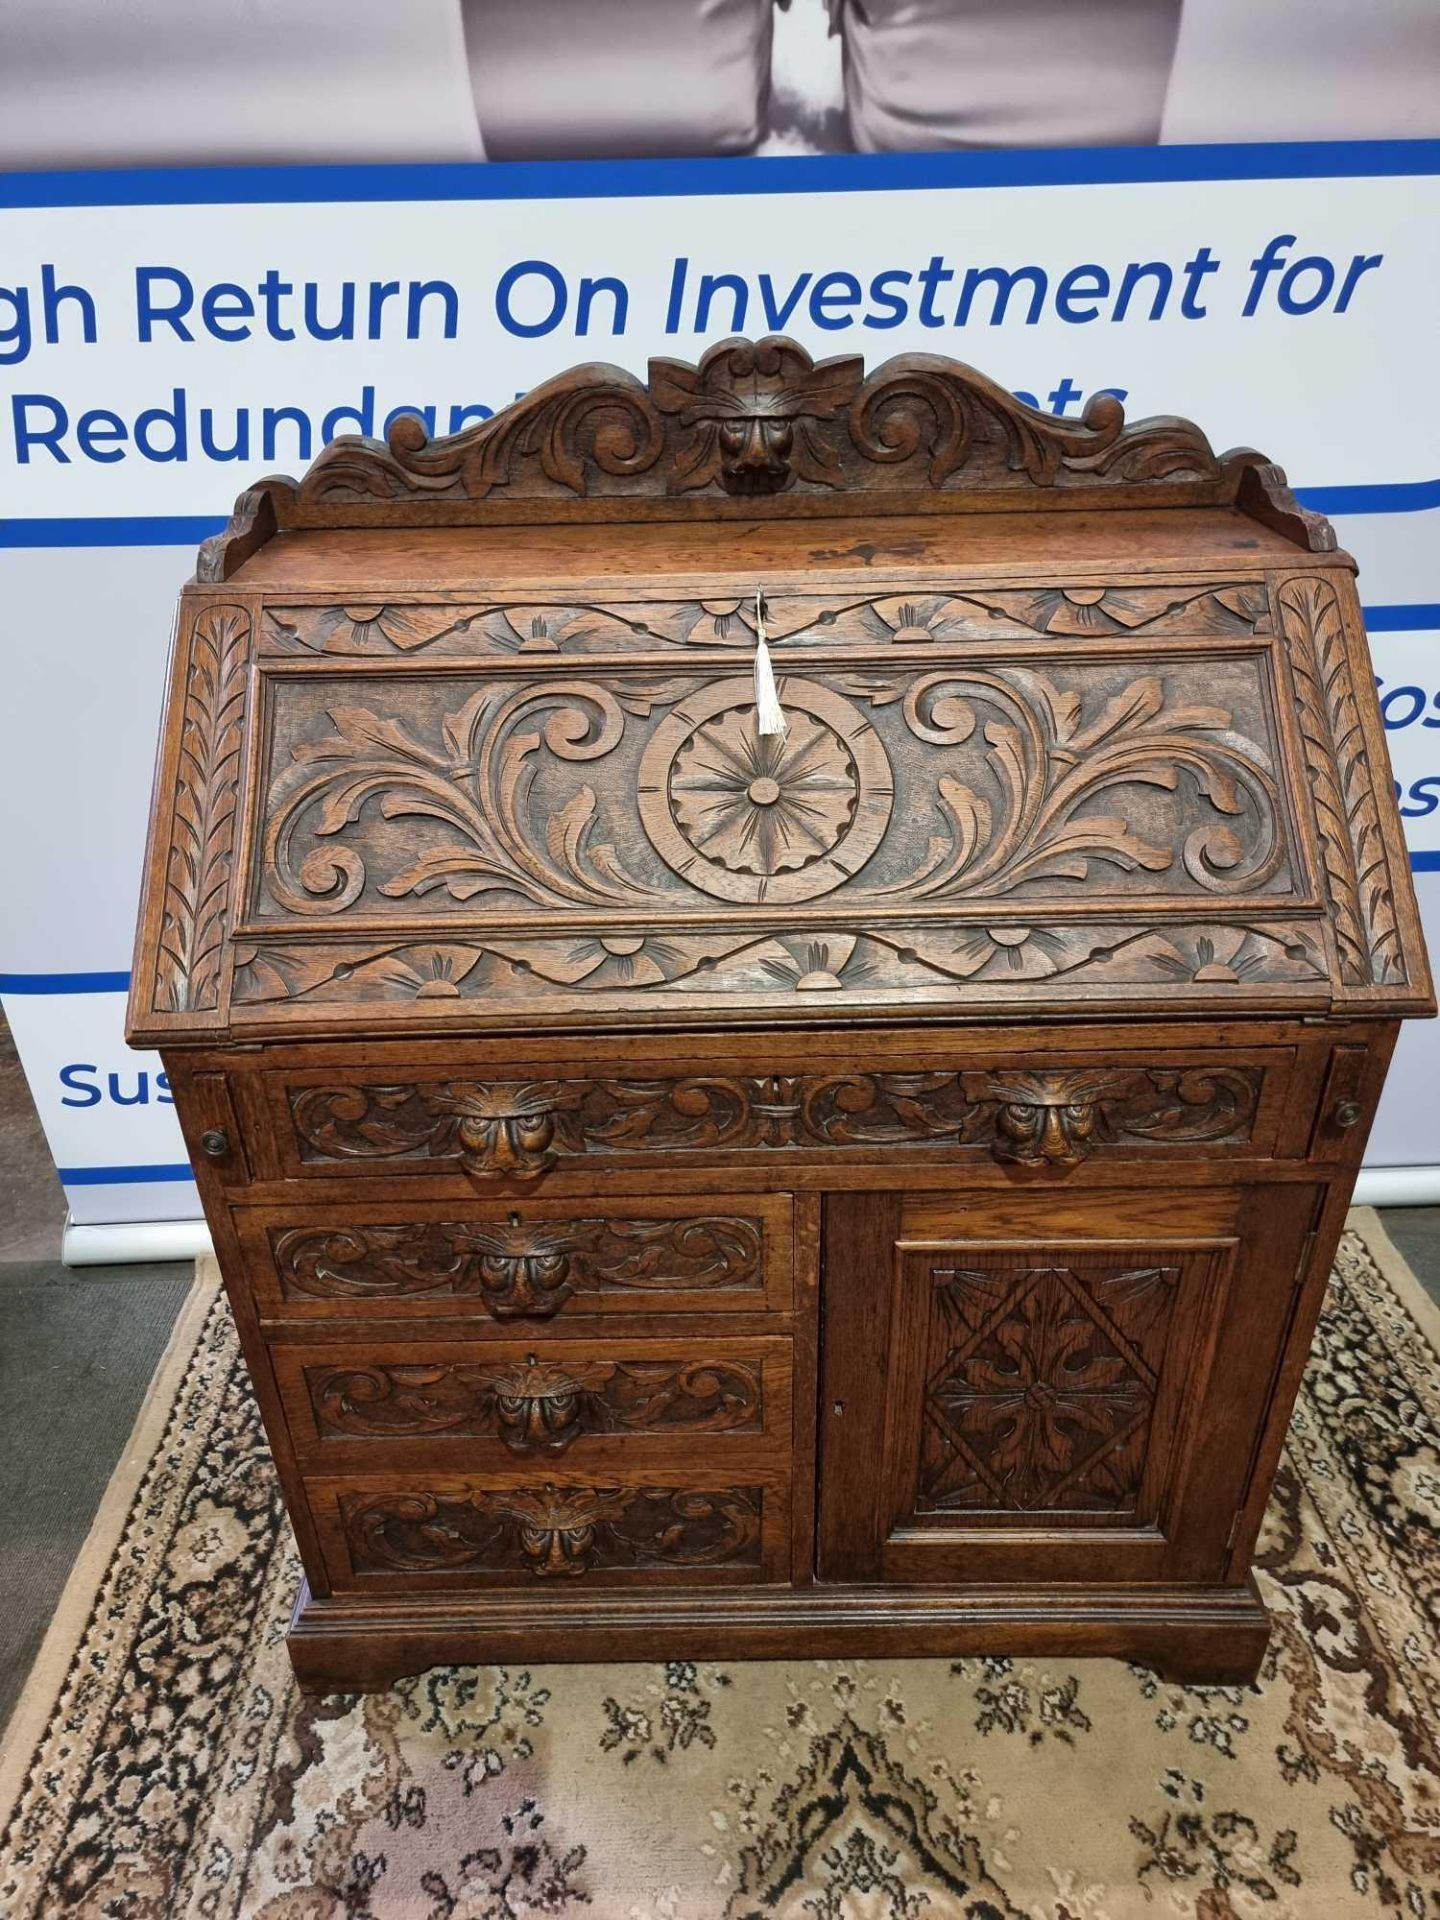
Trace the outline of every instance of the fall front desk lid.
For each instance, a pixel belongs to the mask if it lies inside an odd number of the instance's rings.
[[[132,1034],[144,1041],[312,1033],[1100,1012],[1427,1012],[1430,994],[1349,561],[1257,454],[1216,455],[1184,421],[1119,422],[1113,405],[1066,423],[1032,412],[956,363],[911,356],[872,373],[765,342],[725,344],[694,369],[653,362],[649,381],[583,367],[450,442],[335,443],[299,484],[269,480],[245,495],[185,594],[160,767],[131,1011]],[[755,661],[762,619],[786,731],[758,730]]]

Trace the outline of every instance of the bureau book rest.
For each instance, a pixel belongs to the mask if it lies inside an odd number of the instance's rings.
[[[439,1661],[868,1653],[1117,1654],[1205,1680],[1253,1676],[1267,1633],[1249,1562],[1327,1273],[1401,1017],[1434,1011],[1349,559],[1256,453],[1214,454],[1196,427],[1093,401],[1080,422],[1037,414],[970,369],[924,354],[865,368],[776,339],[718,345],[695,366],[580,367],[450,440],[402,419],[388,442],[336,441],[298,482],[270,478],[245,494],[184,592],[160,756],[130,1014],[131,1040],[162,1049],[305,1566],[290,1652],[307,1687],[371,1687]],[[787,732],[756,727],[757,608],[763,615]]]

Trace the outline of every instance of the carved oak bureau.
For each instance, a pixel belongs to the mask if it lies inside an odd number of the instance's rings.
[[[269,478],[244,495],[184,592],[160,760],[130,1016],[131,1039],[162,1049],[306,1569],[290,1650],[307,1687],[373,1686],[439,1661],[805,1654],[1112,1653],[1209,1680],[1253,1675],[1267,1635],[1249,1559],[1398,1020],[1434,1011],[1349,560],[1258,454],[1218,454],[1183,420],[1125,421],[1109,396],[1072,421],[1038,414],[966,367],[925,355],[865,368],[776,340],[724,342],[694,366],[580,367],[450,440],[402,418],[387,444],[337,440],[299,483]]]

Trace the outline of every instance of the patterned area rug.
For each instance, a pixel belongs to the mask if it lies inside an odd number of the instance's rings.
[[[454,1669],[436,1672],[381,1696],[301,1703],[281,1643],[298,1569],[228,1315],[211,1275],[201,1276],[9,1734],[0,1777],[0,1914],[287,1920],[507,1920],[576,1913],[612,1920],[782,1914],[797,1920],[1126,1920],[1126,1916],[1425,1917],[1440,1914],[1440,1542],[1440,1323],[1371,1214],[1357,1213],[1343,1243],[1261,1548],[1262,1583],[1276,1618],[1272,1647],[1258,1688],[1183,1688],[1114,1662],[901,1661]]]

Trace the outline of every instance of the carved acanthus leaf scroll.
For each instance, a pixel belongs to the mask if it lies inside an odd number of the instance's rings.
[[[930,354],[899,355],[865,377],[862,361],[852,355],[815,362],[798,342],[774,336],[721,341],[695,364],[653,359],[646,383],[614,365],[586,364],[544,383],[494,417],[432,442],[419,418],[401,416],[385,444],[351,436],[324,448],[301,483],[271,483],[282,524],[292,524],[289,509],[381,500],[480,501],[503,489],[515,497],[540,500],[600,494],[659,497],[709,492],[739,496],[780,492],[1066,489],[1136,487],[1177,479],[1209,487],[1208,497],[1233,497],[1240,473],[1265,464],[1256,453],[1217,456],[1200,430],[1184,420],[1161,416],[1126,427],[1122,404],[1110,394],[1095,395],[1079,419],[1039,412],[961,362]]]
[[[284,1298],[352,1301],[446,1297],[477,1299],[496,1319],[550,1319],[574,1298],[636,1291],[763,1292],[763,1235],[759,1220],[722,1213],[670,1218],[575,1218],[560,1225],[515,1219],[506,1224],[458,1222],[282,1228],[271,1233],[272,1253]]]
[[[1117,873],[1171,874],[1169,891],[1260,892],[1285,863],[1284,810],[1263,750],[1238,731],[1234,711],[1185,697],[1199,667],[1172,674],[1058,673],[1014,665],[924,673],[847,669],[821,679],[783,675],[779,690],[792,724],[786,737],[757,734],[752,678],[488,680],[423,726],[403,690],[386,706],[306,704],[290,765],[274,782],[263,840],[262,878],[271,908],[308,917],[342,915],[370,889],[369,905],[441,894],[482,914],[528,902],[555,911],[606,913],[681,906],[700,894],[740,904],[782,906],[845,889],[865,902],[978,900],[1006,896],[1035,882],[1084,882],[1097,861]],[[633,800],[616,778],[543,785],[555,763],[590,764],[616,751],[632,725],[642,733]],[[935,828],[917,865],[885,852],[900,765],[910,774],[906,811],[933,813]],[[383,822],[423,820],[428,837],[402,860],[392,844],[372,877]],[[637,849],[636,820],[663,868]],[[856,702],[885,714],[885,735]],[[1168,812],[1153,796],[1182,796]]]
[[[549,1359],[532,1354],[520,1360],[380,1362],[306,1368],[306,1385],[321,1435],[370,1438],[411,1436],[494,1437],[519,1455],[563,1453],[577,1438],[615,1432],[642,1434],[758,1432],[763,1424],[761,1372],[755,1364],[723,1355],[678,1359]]]
[[[1278,597],[1320,838],[1342,976],[1351,985],[1403,983],[1406,977],[1389,867],[1348,654],[1342,612],[1332,584],[1321,577],[1297,576],[1282,583]]]
[[[343,1494],[340,1502],[342,1521],[356,1573],[473,1571],[506,1574],[527,1571],[539,1577],[579,1577],[592,1570],[759,1565],[763,1490],[756,1485],[705,1491],[670,1487],[558,1486],[548,1482],[538,1487],[472,1488],[453,1493]]]
[[[1085,1070],[1035,1070],[1004,1074],[962,1073],[961,1082],[990,1114],[992,1155],[1000,1162],[1027,1166],[1073,1167],[1101,1144],[1125,1138],[1190,1144],[1247,1135],[1253,1115],[1256,1088],[1253,1076],[1245,1069],[1199,1068],[1181,1071]]]
[[[1064,1070],[1043,1076],[985,1070],[750,1076],[715,1074],[643,1081],[576,1080],[551,1083],[552,1161],[590,1154],[872,1147],[882,1145],[988,1146],[1002,1159],[1069,1165],[1102,1142],[1160,1146],[1200,1142],[1242,1142],[1250,1138],[1263,1074],[1262,1068]],[[424,1158],[452,1159],[474,1172],[460,1129],[462,1113],[477,1100],[509,1099],[514,1089],[459,1082],[320,1085],[291,1089],[290,1110],[304,1158],[311,1163]]]
[[[449,845],[421,854],[379,887],[388,898],[421,895],[439,887],[465,901],[493,890],[555,908],[646,903],[652,892],[628,874],[614,845],[591,842],[599,806],[594,788],[581,784],[568,805],[542,825],[525,816],[538,753],[570,762],[590,762],[610,752],[623,733],[626,713],[648,715],[658,699],[676,696],[640,682],[558,681],[483,686],[444,718],[438,745],[419,738],[400,721],[358,705],[336,705],[326,710],[332,731],[292,749],[297,772],[267,824],[262,855],[267,889],[289,913],[338,914],[353,904],[367,883],[366,860],[340,837],[373,804],[384,819],[436,819],[456,837]]]
[[[443,498],[481,500],[498,488],[583,495],[606,479],[623,483],[652,472],[666,446],[661,417],[643,383],[617,367],[597,363],[576,368],[547,382],[490,419],[450,437],[432,441],[420,418],[403,415],[391,427],[386,445],[356,435],[336,439],[314,460],[298,490],[302,499]]]
[[[242,607],[214,603],[200,611],[192,633],[179,743],[180,762],[176,781],[155,973],[155,1009],[170,1013],[213,1009],[218,1005],[223,937],[235,844],[250,618]]]
[[[956,771],[938,776],[936,790],[941,826],[922,865],[887,885],[867,888],[867,897],[919,899],[1004,895],[1034,878],[1087,880],[1094,859],[1127,871],[1167,872],[1178,854],[1188,878],[1209,893],[1257,891],[1271,879],[1284,859],[1279,788],[1254,752],[1236,743],[1229,710],[1169,698],[1163,676],[1145,673],[1119,688],[1096,710],[1087,711],[1080,694],[1037,672],[1026,676],[962,669],[912,677],[837,673],[836,683],[880,706],[901,700],[907,728],[918,740],[941,749],[963,747],[979,732],[988,746],[983,757],[998,791],[998,806]],[[1178,849],[1155,844],[1133,829],[1128,814],[1097,814],[1086,810],[1114,788],[1178,789],[1183,774],[1220,820],[1196,824]]]

